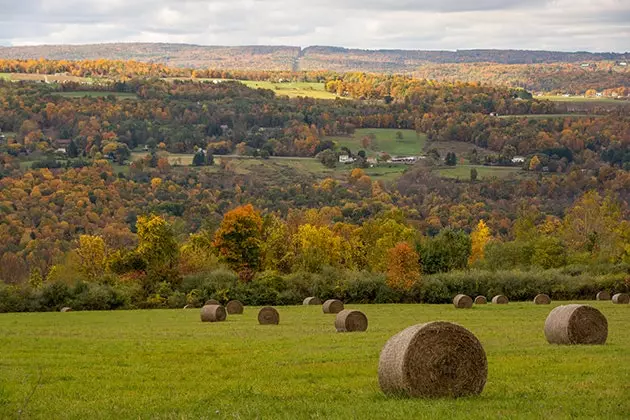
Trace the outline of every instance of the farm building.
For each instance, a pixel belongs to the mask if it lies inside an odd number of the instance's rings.
[[[340,155],[339,158],[339,162],[345,164],[347,164],[352,163],[356,161],[356,159],[348,155]]]
[[[521,156],[514,156],[511,161],[516,164],[520,163],[524,163],[525,161],[525,157]]]

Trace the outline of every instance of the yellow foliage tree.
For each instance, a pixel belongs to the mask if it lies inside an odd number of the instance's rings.
[[[100,278],[104,273],[106,265],[106,259],[107,255],[105,241],[99,236],[85,235],[81,235],[79,239],[79,246],[76,251],[76,252],[79,257],[79,270],[85,277],[89,281],[94,281]]]
[[[471,256],[469,258],[469,264],[472,264],[478,261],[483,261],[485,254],[485,247],[491,238],[491,233],[489,228],[486,224],[482,218],[477,225],[475,229],[471,234],[472,248]]]
[[[331,229],[327,227],[317,227],[309,224],[301,225],[293,238],[293,242],[295,249],[297,264],[301,269],[311,272],[319,272],[323,266],[339,266],[341,261],[341,253],[342,249],[341,238],[333,233]]]

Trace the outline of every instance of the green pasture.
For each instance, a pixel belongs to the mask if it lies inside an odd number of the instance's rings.
[[[381,152],[387,153],[393,156],[416,156],[422,154],[423,149],[427,140],[426,135],[422,134],[418,135],[415,130],[381,129],[357,129],[352,136],[335,136],[327,138],[336,143],[338,149],[345,147],[349,148],[354,154],[363,149],[370,158],[376,156]],[[374,136],[370,147],[365,148],[362,143],[363,138],[370,135]],[[396,133],[400,131],[403,135],[403,139],[397,139]]]
[[[473,165],[458,165],[453,167],[441,167],[436,171],[441,177],[458,179],[463,180],[470,180],[470,172],[473,167],[477,170],[477,179],[480,180],[485,177],[494,177],[503,178],[513,174],[526,173],[519,167],[503,167],[495,166]]]
[[[630,101],[617,100],[613,98],[607,97],[593,97],[575,96],[571,96],[567,97],[559,95],[544,95],[542,96],[536,96],[535,99],[543,100],[547,100],[555,102],[575,102],[588,103],[617,104],[621,105],[626,104],[630,104]]]
[[[577,418],[626,419],[630,410],[630,305],[615,305],[609,302],[587,302],[600,309],[609,321],[608,344],[600,346],[550,346],[544,338],[543,324],[553,306],[536,306],[529,302],[479,306],[469,310],[459,310],[450,305],[346,305],[364,312],[370,321],[365,333],[335,333],[333,315],[324,315],[319,306],[279,307],[280,326],[262,326],[257,323],[258,308],[246,307],[244,315],[232,315],[223,323],[200,323],[198,309],[52,313],[0,314],[0,418],[127,419],[284,419],[307,418],[329,419],[454,418],[460,419],[505,418]],[[456,321],[478,336],[487,353],[489,372],[486,388],[480,396],[452,400],[446,399],[429,400],[385,397],[380,391],[377,379],[378,354],[387,340],[405,327],[434,320]]]
[[[253,89],[262,88],[272,90],[278,95],[285,95],[292,98],[301,96],[319,99],[333,99],[337,98],[337,95],[326,91],[324,83],[306,82],[292,82],[276,83],[268,81],[239,81],[242,83]]]

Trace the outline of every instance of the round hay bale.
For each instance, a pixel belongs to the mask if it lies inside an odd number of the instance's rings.
[[[472,308],[473,304],[473,302],[472,298],[466,295],[462,294],[457,294],[453,300],[453,303],[456,308],[464,309],[468,309]]]
[[[204,306],[207,305],[220,305],[220,304],[217,300],[213,299],[210,299],[205,302]]]
[[[303,304],[304,305],[321,305],[322,303],[320,299],[316,297],[308,297],[304,299]]]
[[[226,308],[228,314],[243,314],[244,307],[242,303],[240,301],[236,300],[232,300],[227,303]]]
[[[487,304],[487,300],[485,296],[479,295],[481,296],[477,296],[474,301],[474,304],[480,305],[484,305]]]
[[[334,299],[330,299],[330,300],[325,301],[322,308],[324,313],[329,314],[337,314],[343,310],[344,310],[344,303],[339,300]]]
[[[535,305],[546,305],[551,304],[551,299],[548,295],[544,294],[539,294],[537,295],[536,295],[533,301]]]
[[[68,307],[64,307],[60,309],[60,312],[71,312],[73,311],[72,308]]]
[[[337,332],[345,332],[366,331],[368,326],[368,320],[365,314],[357,310],[343,310],[336,315],[335,324]]]
[[[615,304],[630,304],[630,295],[623,293],[617,293],[619,294],[615,294],[612,298],[612,303]]]
[[[506,296],[502,295],[498,295],[493,297],[492,302],[494,304],[508,304],[509,302],[508,298]]]
[[[188,304],[184,306],[183,309],[190,309],[194,308],[194,305]]]
[[[259,311],[258,318],[259,324],[264,325],[275,325],[279,324],[279,313],[275,308],[271,307],[264,307]]]
[[[596,296],[596,300],[600,301],[611,300],[611,296],[609,292],[607,291],[599,291]]]
[[[220,305],[206,305],[201,308],[201,314],[200,312],[202,322],[221,322],[226,320],[227,315],[226,311],[224,307]]]
[[[605,344],[608,333],[608,326],[606,317],[600,311],[593,307],[588,305],[574,304],[560,306],[553,309],[548,316],[545,322],[544,331],[547,341],[551,344]]]
[[[454,323],[439,321],[411,326],[389,339],[380,354],[378,371],[379,385],[384,394],[401,396],[438,398],[441,397],[460,397],[481,394],[487,380],[488,370],[486,354],[479,340],[468,330]]]

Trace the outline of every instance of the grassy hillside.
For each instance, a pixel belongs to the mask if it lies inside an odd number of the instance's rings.
[[[458,310],[449,305],[348,305],[365,313],[369,320],[368,332],[340,334],[333,329],[334,315],[323,315],[320,306],[280,307],[280,326],[259,326],[256,319],[258,308],[246,307],[244,315],[230,315],[225,323],[200,323],[198,309],[134,311],[0,314],[0,418],[59,418],[70,419],[141,418],[447,418],[624,418],[630,410],[628,378],[630,374],[630,329],[626,328],[628,307],[607,302],[587,302],[601,310],[609,321],[608,344],[601,346],[549,346],[543,335],[544,321],[551,308],[561,303],[555,302],[549,307],[523,303]],[[377,378],[379,352],[389,337],[409,326],[434,320],[451,320],[467,328],[477,336],[487,352],[489,372],[486,387],[480,396],[455,400],[435,400],[387,398],[380,391]]]
[[[360,150],[364,150],[369,157],[377,156],[381,152],[387,153],[393,156],[403,155],[404,156],[413,156],[422,154],[426,139],[426,135],[419,135],[413,130],[383,129],[357,129],[353,135],[345,137],[338,136],[330,137],[337,145],[337,149],[344,147],[348,148],[355,154]],[[361,143],[366,136],[371,138],[369,147],[366,147]],[[402,133],[402,139],[397,138],[397,132]]]

